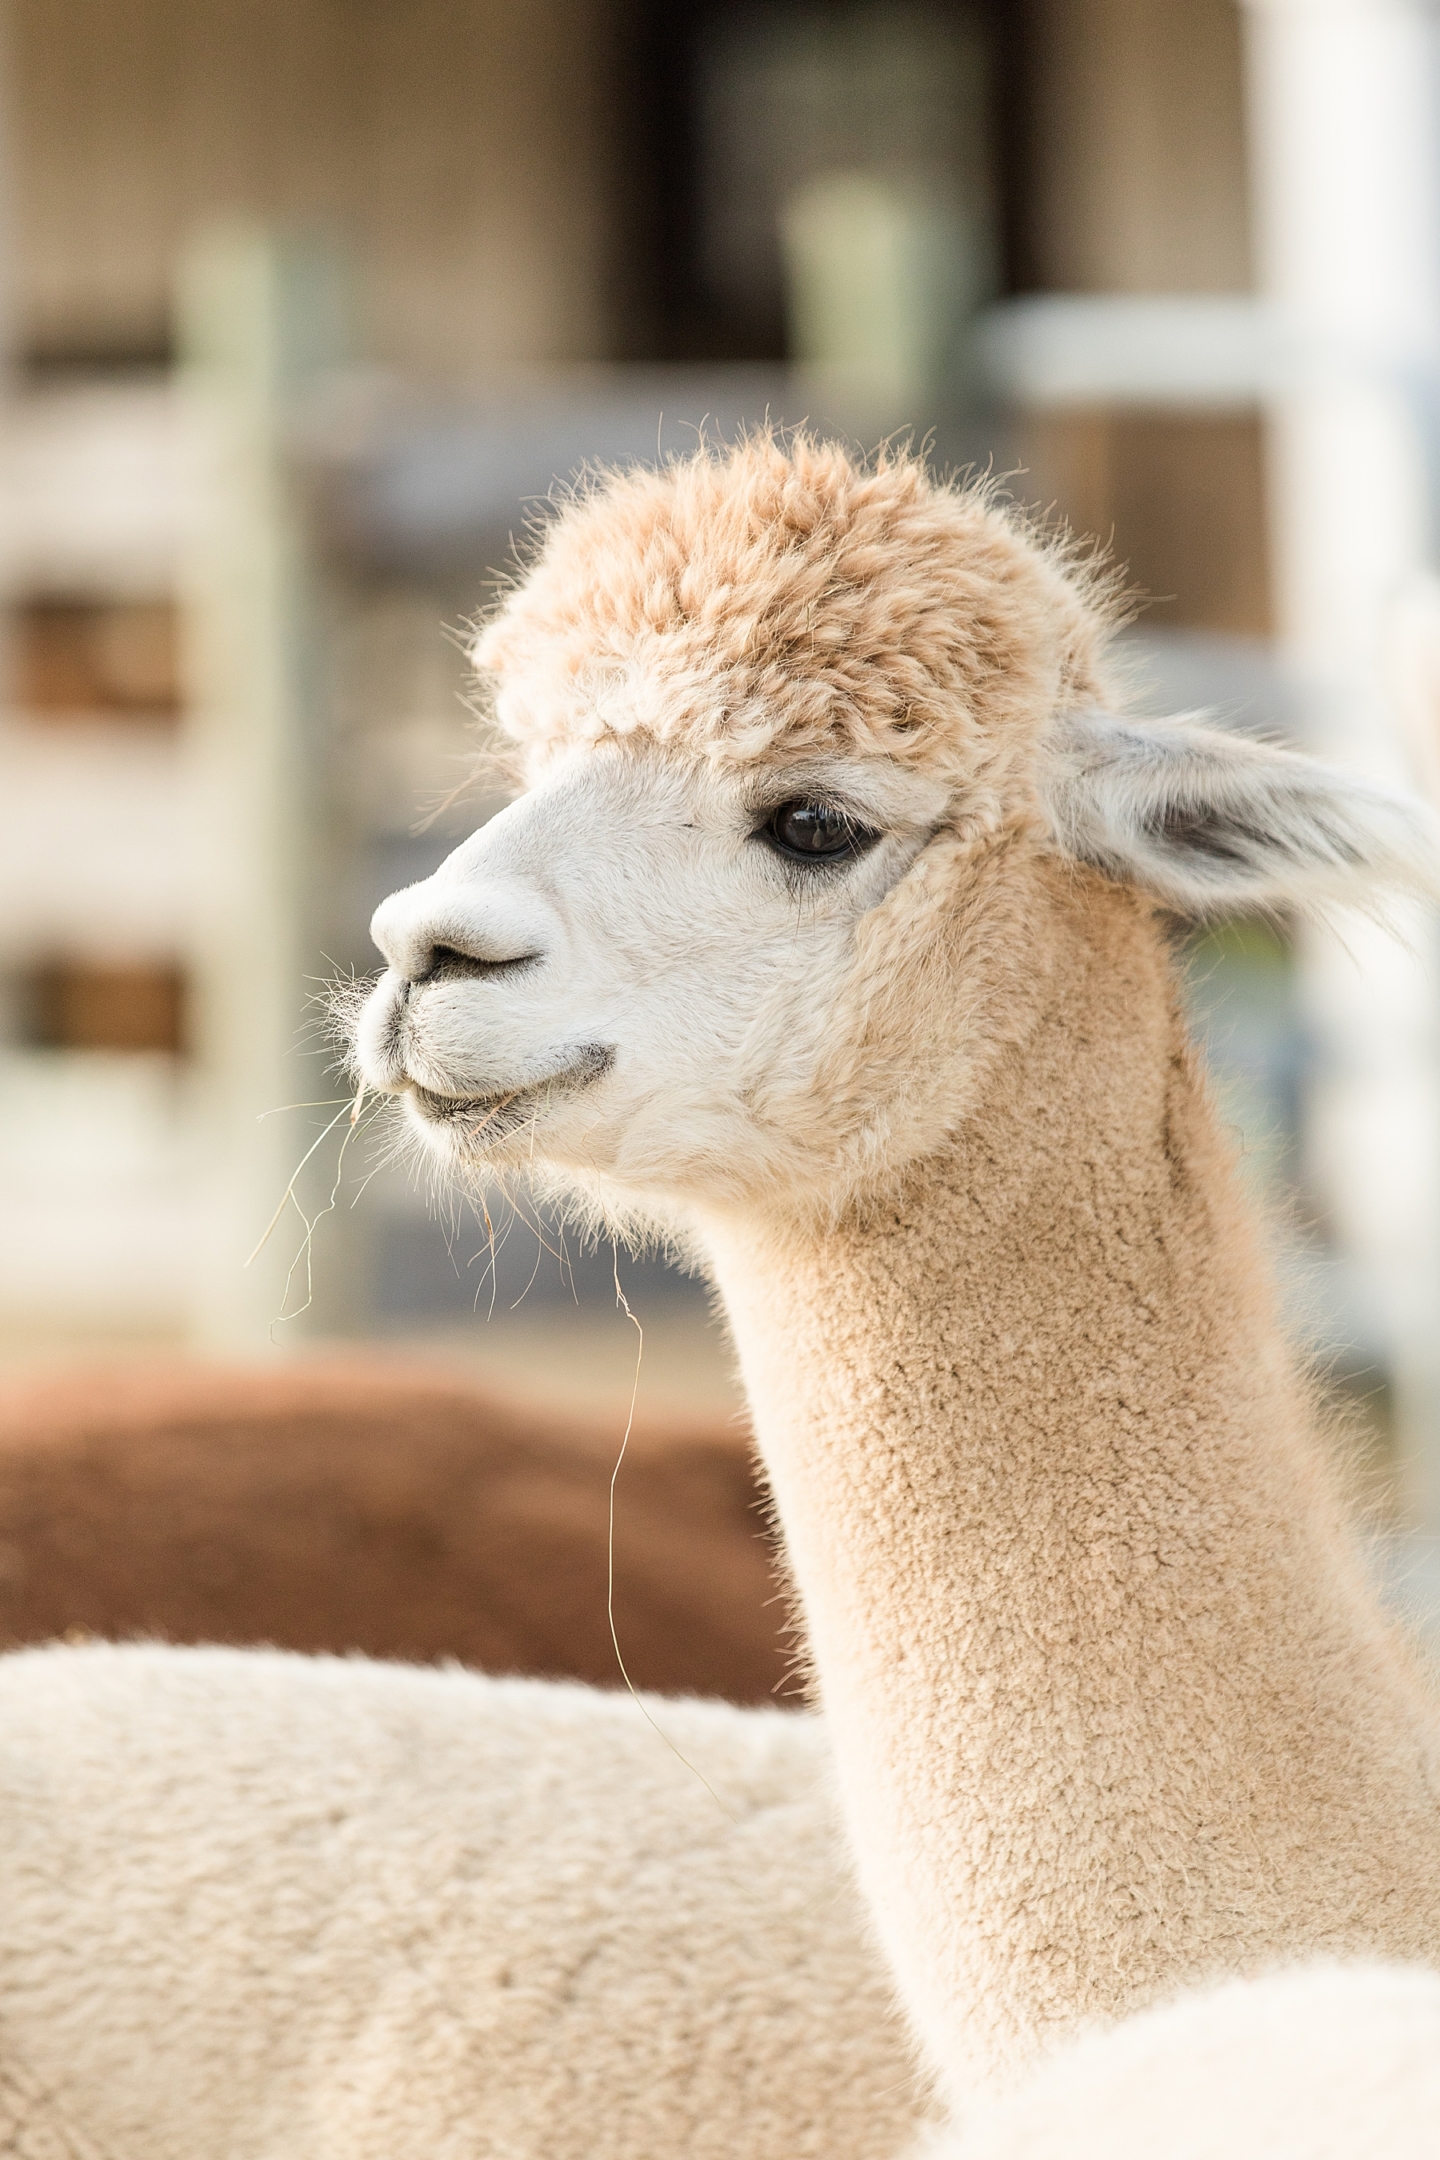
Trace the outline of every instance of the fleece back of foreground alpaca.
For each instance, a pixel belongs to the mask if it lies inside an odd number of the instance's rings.
[[[808,1715],[647,1698],[673,1749],[627,1695],[540,1682],[251,1651],[99,1645],[23,1652],[0,1660],[0,1913],[0,2151],[91,2160],[706,2160],[885,2160],[906,2150],[921,2090],[838,1848],[822,1727]]]

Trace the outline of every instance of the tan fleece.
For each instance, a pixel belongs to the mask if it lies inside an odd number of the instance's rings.
[[[1114,612],[1113,584],[1086,559],[1034,533],[986,487],[937,488],[921,459],[898,447],[861,469],[839,445],[798,436],[787,447],[762,433],[728,454],[700,453],[660,470],[611,474],[553,521],[534,562],[476,641],[476,662],[498,678],[497,713],[534,773],[558,748],[639,736],[731,766],[824,753],[879,754],[965,786],[971,802],[1012,807],[1023,793],[1036,716],[1101,689],[1101,649]]]
[[[1026,877],[1032,970],[1007,976],[1012,1043],[950,1146],[915,1168],[902,1198],[824,1233],[718,1215],[707,1226],[802,1604],[862,1881],[915,2020],[958,2094],[1015,2073],[1045,2044],[1200,1979],[1326,1951],[1440,1957],[1440,1825],[1434,1709],[1405,1648],[1371,1603],[1329,1484],[1178,1007],[1160,931],[1144,903],[1086,873],[1035,863]]]

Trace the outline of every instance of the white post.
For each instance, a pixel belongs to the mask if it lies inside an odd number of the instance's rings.
[[[1381,646],[1386,611],[1397,590],[1433,553],[1435,415],[1440,366],[1440,22],[1429,0],[1247,0],[1247,36],[1254,207],[1261,293],[1285,321],[1304,360],[1299,380],[1272,401],[1269,429],[1270,492],[1280,652],[1304,693],[1315,749],[1352,769],[1388,780],[1404,779],[1400,741],[1385,695]],[[1318,1058],[1306,1119],[1310,1163],[1340,1251],[1352,1265],[1360,1325],[1390,1368],[1407,1502],[1415,1520],[1440,1533],[1440,1046],[1432,917],[1417,907],[1402,913],[1411,953],[1366,922],[1347,920],[1342,938],[1311,930],[1302,935],[1302,987]]]
[[[280,244],[261,229],[238,226],[204,234],[186,255],[179,297],[182,354],[197,430],[207,459],[205,532],[186,569],[194,758],[206,830],[190,956],[195,987],[197,1052],[208,1161],[205,1245],[194,1288],[198,1339],[236,1349],[276,1340],[275,1322],[304,1299],[305,1268],[286,1285],[287,1270],[303,1239],[300,1215],[288,1207],[266,1248],[248,1269],[245,1261],[317,1129],[315,1112],[286,1107],[331,1092],[321,1061],[297,1055],[315,975],[324,965],[314,937],[314,897],[325,873],[307,576],[301,529],[286,468],[285,435],[298,393],[335,354],[334,277],[324,258]],[[300,1189],[309,1207],[341,1144],[338,1130]]]

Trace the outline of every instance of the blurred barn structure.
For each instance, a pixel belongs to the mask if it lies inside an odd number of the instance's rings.
[[[1309,742],[1364,770],[1399,771],[1382,670],[1386,605],[1434,552],[1440,324],[1436,21],[1422,0],[697,0],[405,0],[7,0],[3,46],[4,415],[0,415],[0,1089],[0,1342],[132,1336],[243,1345],[307,1299],[294,1212],[250,1271],[241,1267],[302,1154],[340,1111],[297,1193],[311,1214],[330,1197],[344,1108],[307,1036],[307,993],[333,969],[367,965],[364,923],[383,891],[428,869],[487,805],[475,789],[417,830],[464,776],[463,663],[446,629],[473,611],[538,499],[594,458],[647,457],[764,417],[836,426],[863,444],[905,426],[932,437],[937,461],[1012,471],[1014,492],[1109,542],[1148,601],[1131,636],[1138,696]],[[1412,1511],[1440,1529],[1440,1069],[1431,922],[1413,918],[1408,951],[1371,935],[1238,923],[1197,942],[1196,1007],[1261,1181],[1282,1198],[1284,1261],[1312,1340],[1394,1410]],[[344,1178],[301,1327],[353,1334],[433,1327],[529,1294],[538,1343],[574,1284],[612,1299],[610,1259],[566,1265],[518,1228],[496,1263],[470,1226],[449,1235],[400,1171],[380,1167],[359,1209]],[[702,1323],[690,1291],[652,1270],[651,1307]]]

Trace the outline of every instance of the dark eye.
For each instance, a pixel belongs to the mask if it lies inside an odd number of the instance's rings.
[[[875,843],[879,835],[859,824],[846,812],[833,805],[799,799],[782,805],[772,813],[762,830],[765,837],[790,858],[810,862],[834,861],[859,855]]]

